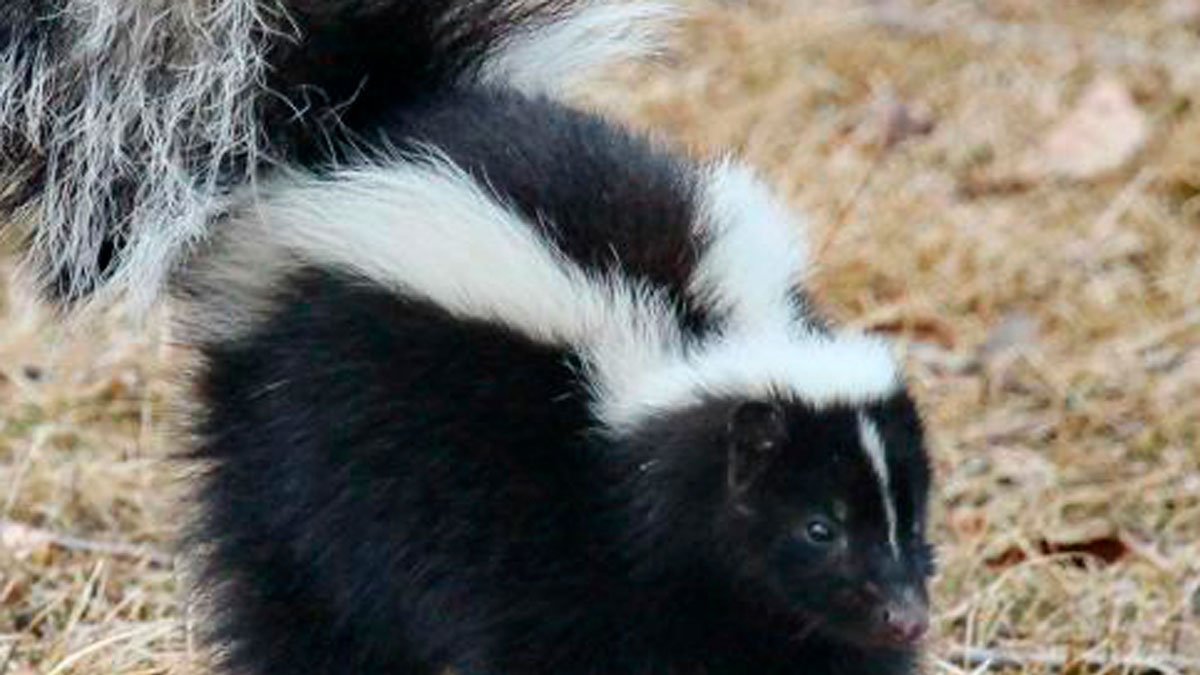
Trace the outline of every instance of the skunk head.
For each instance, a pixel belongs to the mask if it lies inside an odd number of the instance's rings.
[[[817,407],[801,402],[758,398],[710,401],[678,415],[661,418],[639,438],[646,452],[661,458],[640,467],[643,475],[657,474],[657,501],[641,511],[662,534],[647,556],[661,561],[672,548],[671,566],[690,565],[701,559],[715,577],[733,580],[731,589],[739,604],[749,603],[796,626],[797,635],[816,634],[861,646],[905,650],[916,646],[928,626],[927,582],[933,571],[932,550],[926,539],[926,507],[930,475],[919,416],[910,398],[901,390],[878,402]]]
[[[735,403],[726,411],[722,442],[725,457],[722,506],[716,512],[719,557],[768,606],[827,636],[865,646],[904,648],[916,644],[928,626],[927,581],[932,572],[932,552],[924,534],[929,472],[918,415],[910,399],[900,392],[877,404],[816,409],[802,404],[758,401]]]

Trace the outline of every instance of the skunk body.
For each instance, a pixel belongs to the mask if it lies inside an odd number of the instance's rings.
[[[49,169],[55,156],[105,163],[111,149],[135,167],[168,150],[152,142],[99,149],[100,159],[58,136],[36,148],[36,97],[28,94],[0,111],[2,146],[34,153],[14,172],[43,276],[68,299],[166,276],[178,304],[182,337],[198,349],[194,460],[203,468],[190,547],[201,563],[211,640],[231,673],[909,673],[926,623],[926,580],[932,569],[924,528],[929,472],[920,421],[885,344],[830,327],[813,311],[801,285],[808,269],[797,221],[749,171],[731,162],[691,163],[550,96],[568,73],[562,67],[640,49],[643,33],[627,20],[653,11],[561,1],[518,6],[507,2],[306,2],[283,4],[300,37],[280,44],[276,23],[242,33],[263,77],[300,113],[257,102],[243,117],[255,138],[252,148],[190,138],[210,162],[175,166],[187,178],[160,185],[163,174],[135,176],[136,190],[101,202],[110,211],[64,215],[53,205],[107,193]],[[0,52],[25,78],[113,112],[29,58],[30,47],[59,48],[45,39],[14,33],[20,3],[0,14]],[[178,191],[210,202],[155,225],[141,219]],[[261,18],[265,8],[250,0],[195,0],[207,17],[230,9]],[[322,102],[309,110],[286,92],[320,90]],[[54,250],[35,246],[65,236],[79,245],[57,258]],[[66,0],[67,6],[125,8],[125,0]],[[43,33],[62,37],[65,18],[48,18]]]
[[[278,314],[253,337],[212,351],[203,391],[209,403],[201,455],[213,465],[203,493],[207,514],[198,538],[210,548],[205,587],[216,590],[216,644],[224,645],[232,673],[437,673],[451,665],[458,673],[813,673],[904,674],[913,668],[913,644],[903,635],[889,642],[876,614],[923,597],[925,554],[917,533],[905,535],[899,560],[887,550],[878,485],[856,437],[857,412],[782,405],[786,435],[746,495],[734,495],[727,479],[733,439],[728,425],[745,401],[721,397],[651,420],[614,439],[595,426],[573,350],[540,344],[489,322],[463,322],[435,306],[317,271],[295,277]],[[900,396],[864,408],[879,423],[904,499],[920,500],[920,479],[899,468],[919,460],[912,409]],[[802,538],[806,517],[848,504],[845,544],[812,544]],[[900,518],[903,527],[914,528],[915,511]],[[753,420],[739,434],[760,433]]]

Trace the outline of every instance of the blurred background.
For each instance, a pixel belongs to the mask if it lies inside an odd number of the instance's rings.
[[[754,0],[693,0],[673,50],[654,64],[623,68],[579,94],[579,101],[701,157],[729,151],[745,157],[806,213],[820,268],[813,281],[830,312],[852,325],[889,334],[901,342],[932,433],[939,481],[935,518],[941,562],[928,673],[1200,673],[1200,0]],[[0,255],[0,674],[203,673],[183,584],[187,572],[170,544],[185,507],[169,420],[182,399],[161,316],[141,326],[117,312],[67,331],[50,324],[11,278],[13,256]]]

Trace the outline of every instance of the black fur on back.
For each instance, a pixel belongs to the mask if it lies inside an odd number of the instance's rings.
[[[760,526],[748,525],[714,537],[713,527],[729,527],[724,445],[725,421],[737,401],[714,401],[621,440],[590,432],[587,399],[571,352],[540,345],[493,325],[452,319],[441,310],[325,272],[307,271],[285,284],[277,316],[250,337],[205,348],[207,368],[198,385],[208,411],[199,423],[196,457],[206,468],[199,497],[203,515],[193,535],[194,550],[205,551],[205,580],[216,615],[213,643],[224,648],[225,666],[235,673],[440,673],[447,665],[464,674],[761,673],[899,674],[909,672],[913,654],[904,650],[855,647],[822,634],[775,603],[771,589],[757,586],[753,562],[740,556],[736,542]],[[775,476],[795,475],[837,492],[847,484],[812,454],[825,448],[812,447],[771,471]],[[810,436],[817,419],[799,409],[792,413],[797,436]],[[774,497],[760,497],[757,505],[787,505]],[[814,579],[814,594],[829,585]],[[800,502],[826,493],[809,491]]]
[[[471,643],[503,621],[512,592],[533,597],[537,584],[562,584],[575,560],[549,560],[507,542],[544,536],[551,548],[569,550],[585,546],[582,521],[599,506],[585,501],[595,490],[583,452],[562,452],[564,443],[577,449],[584,445],[585,403],[563,354],[486,325],[463,325],[436,309],[315,272],[296,280],[283,300],[287,309],[254,340],[211,348],[201,388],[210,410],[200,429],[203,442],[197,457],[211,464],[202,495],[201,550],[212,544],[208,581],[217,589],[218,644],[230,645],[232,671],[253,673],[434,672],[415,664],[489,658],[464,649],[487,650],[492,646]]]
[[[415,152],[434,147],[538,227],[554,247],[584,269],[597,274],[616,273],[624,278],[660,289],[675,303],[681,322],[695,333],[714,329],[717,318],[712,308],[699,305],[686,291],[706,241],[697,231],[700,174],[696,166],[599,117],[574,110],[554,101],[490,87],[459,88],[409,106],[399,106],[382,119],[371,144]]]

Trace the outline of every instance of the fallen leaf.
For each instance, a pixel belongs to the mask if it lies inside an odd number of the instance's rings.
[[[1014,546],[1006,549],[1001,553],[991,557],[986,560],[986,564],[993,569],[1006,569],[1017,565],[1025,561],[1028,557],[1024,550]]]
[[[1030,190],[1035,186],[1035,181],[1028,176],[994,176],[980,172],[973,172],[963,177],[957,187],[957,194],[968,201],[985,197],[1001,197],[1017,195]]]
[[[1072,111],[1050,130],[1041,143],[1026,160],[1023,172],[1033,177],[1060,177],[1078,180],[1093,179],[1120,168],[1134,157],[1146,143],[1150,131],[1146,116],[1137,106],[1128,88],[1117,79],[1103,78],[1091,84],[1083,94]]]
[[[902,336],[914,342],[933,344],[948,350],[953,349],[957,342],[956,336],[953,326],[947,322],[935,316],[905,315],[898,315],[879,319],[866,325],[866,329],[871,332]]]
[[[1091,563],[1099,562],[1107,565],[1115,563],[1128,555],[1131,550],[1128,544],[1118,534],[1070,542],[1058,542],[1041,539],[1035,543],[1036,550],[1043,556],[1061,556],[1064,563],[1084,569]],[[1013,546],[988,559],[985,564],[994,569],[1003,569],[1017,565],[1028,559],[1028,553],[1023,549]]]

